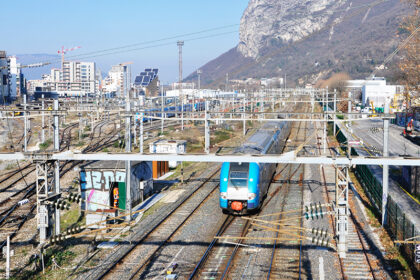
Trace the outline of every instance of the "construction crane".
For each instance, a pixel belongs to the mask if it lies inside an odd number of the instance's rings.
[[[61,56],[62,67],[64,63],[64,55],[68,52],[76,50],[81,48],[80,46],[72,47],[74,48],[64,49],[64,46],[62,46],[61,50],[58,50],[58,53],[62,55]]]
[[[23,68],[30,68],[43,67],[43,66],[51,64],[50,62],[42,62],[40,63],[36,63],[32,64],[24,65],[17,66],[17,67],[22,69]],[[0,70],[5,69],[9,68],[7,67],[9,66],[2,66],[1,68],[0,66]]]
[[[131,61],[130,62],[126,62],[118,64],[121,66],[126,66],[134,63]]]

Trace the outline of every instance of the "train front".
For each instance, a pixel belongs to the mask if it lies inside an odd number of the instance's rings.
[[[259,186],[259,165],[256,163],[231,163],[227,162],[223,163],[220,175],[220,206],[223,210],[224,213],[228,213],[245,214],[253,211],[259,209],[259,200],[260,198],[258,184]]]

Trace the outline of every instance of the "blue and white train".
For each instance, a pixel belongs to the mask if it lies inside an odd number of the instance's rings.
[[[220,174],[220,206],[225,214],[231,213],[238,214],[243,214],[255,212],[259,210],[265,197],[266,197],[269,185],[276,170],[276,164],[270,163],[236,163],[224,162]],[[283,151],[286,141],[290,133],[290,122],[267,122],[266,124],[247,139],[244,145],[236,149],[234,153],[249,154],[278,154]]]

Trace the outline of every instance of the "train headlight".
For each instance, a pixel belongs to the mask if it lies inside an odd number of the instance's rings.
[[[221,192],[220,195],[222,199],[227,199],[227,193],[225,192]]]
[[[256,198],[256,194],[254,193],[249,193],[248,196],[248,200],[252,200]]]
[[[253,182],[253,178],[250,178],[249,181],[252,182]]]

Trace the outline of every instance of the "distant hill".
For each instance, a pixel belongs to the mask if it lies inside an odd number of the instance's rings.
[[[61,64],[60,62],[61,56],[57,55],[47,54],[18,54],[16,55],[18,63],[24,65],[42,62],[54,62],[54,63],[46,66],[35,68],[23,68],[22,70],[27,80],[37,79],[41,79],[42,74],[49,74],[52,67],[53,68],[61,68]]]
[[[290,0],[251,0],[241,20],[239,45],[201,67],[202,72],[201,77],[202,83],[218,86],[224,83],[226,72],[231,79],[274,77],[287,75],[288,81],[302,84],[324,78],[334,72],[348,72],[352,78],[363,78],[369,75],[375,67],[380,65],[384,60],[397,46],[399,42],[396,35],[401,18],[410,11],[400,0],[386,0],[382,1],[366,0],[316,0],[308,1]],[[186,77],[186,80],[196,80],[196,72]],[[372,3],[376,4],[369,8]]]

